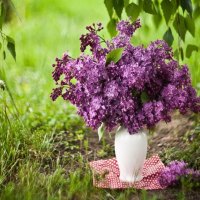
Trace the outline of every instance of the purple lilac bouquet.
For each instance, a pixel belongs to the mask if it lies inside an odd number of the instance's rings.
[[[156,123],[162,120],[170,122],[170,115],[173,110],[179,110],[181,114],[185,114],[189,110],[196,112],[200,112],[200,98],[196,96],[196,91],[192,86],[188,68],[186,65],[180,66],[178,62],[174,59],[172,49],[162,40],[158,40],[151,43],[145,48],[143,45],[134,47],[131,43],[131,39],[134,33],[140,26],[139,19],[132,24],[129,20],[125,21],[123,20],[118,23],[117,27],[118,35],[109,41],[102,39],[98,34],[102,29],[102,23],[86,27],[88,32],[80,37],[81,43],[81,55],[76,59],[71,58],[66,52],[61,59],[56,58],[56,64],[54,64],[53,78],[56,82],[57,88],[53,89],[51,97],[54,101],[60,95],[64,100],[68,100],[78,108],[78,114],[81,115],[89,126],[96,129],[103,123],[109,132],[118,125],[127,128],[130,134],[134,133],[145,127],[149,128],[153,127]],[[85,53],[86,47],[90,47],[90,54]],[[120,55],[119,59],[116,58]]]
[[[188,177],[192,179],[193,181],[200,182],[200,171],[196,170],[196,171],[187,167],[187,163],[186,163],[182,161],[171,161],[164,169],[161,173],[159,179],[159,184],[160,182],[161,186],[166,187],[178,184],[179,183],[181,178],[184,177]]]

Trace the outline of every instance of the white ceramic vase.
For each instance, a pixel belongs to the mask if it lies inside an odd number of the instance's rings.
[[[137,133],[130,135],[127,129],[123,128],[119,128],[116,133],[115,138],[115,152],[117,161],[119,166],[120,174],[120,180],[126,182],[134,182],[142,180],[142,170],[144,162],[146,158],[147,150],[147,136],[145,131],[140,131]]]

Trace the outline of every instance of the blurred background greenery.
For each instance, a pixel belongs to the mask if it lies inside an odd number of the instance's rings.
[[[49,95],[53,86],[53,82],[51,77],[52,67],[51,65],[54,63],[55,57],[60,57],[65,51],[69,50],[73,57],[79,55],[79,37],[84,31],[86,25],[100,21],[106,22],[107,18],[106,10],[102,1],[101,0],[95,1],[90,0],[84,1],[67,1],[63,0],[55,1],[51,0],[45,1],[30,0],[22,1],[15,0],[17,1],[13,1],[15,8],[12,21],[6,25],[5,32],[10,35],[15,39],[17,56],[16,64],[10,56],[9,57],[5,64],[5,69],[7,76],[8,82],[16,98],[20,98],[19,107],[26,109],[26,106],[29,102],[34,108],[32,109],[43,109],[49,103],[53,106],[62,107],[61,102],[52,103],[49,97]]]
[[[5,32],[10,35],[15,39],[17,56],[17,60],[16,64],[9,56],[5,64],[5,69],[9,83],[16,97],[20,97],[20,102],[17,102],[23,107],[29,102],[34,101],[35,108],[44,107],[43,103],[45,104],[50,101],[49,94],[53,86],[51,76],[52,67],[51,66],[56,56],[60,57],[62,53],[69,50],[73,57],[78,56],[80,43],[79,40],[80,35],[85,31],[85,26],[95,22],[102,22],[106,26],[109,19],[108,14],[104,5],[103,0],[98,0],[94,1],[90,0],[86,0],[82,1],[78,0],[71,1],[61,0],[57,1],[49,0],[44,0],[40,1],[36,0],[23,0],[25,1],[14,0],[13,3],[15,7],[12,19],[5,27]],[[157,29],[152,22],[152,17],[148,15],[142,14],[141,18],[142,24],[142,28],[137,32],[132,40],[134,44],[147,44],[151,41],[158,39],[162,39],[163,34],[167,27],[164,21],[161,26]],[[192,75],[193,85],[199,89],[200,73],[199,52],[194,52],[190,59],[185,58],[183,62],[189,65]],[[196,36],[195,40],[187,31],[186,40],[189,43],[195,43],[198,47],[200,44],[200,40],[196,39],[200,33],[199,21],[197,21],[196,30]],[[105,28],[102,34],[106,39],[110,37]],[[175,47],[178,43],[178,37],[174,42]],[[50,105],[60,104],[64,104],[59,101]],[[127,18],[125,14],[123,18]]]

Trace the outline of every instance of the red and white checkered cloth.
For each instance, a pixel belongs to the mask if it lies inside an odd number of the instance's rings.
[[[122,182],[119,179],[119,169],[116,158],[94,161],[90,162],[90,166],[93,172],[93,185],[100,188],[109,188],[116,189],[133,187],[137,189],[144,189],[148,190],[159,189],[165,189],[159,183],[158,179],[161,171],[165,167],[158,155],[155,155],[145,161],[142,174],[143,174],[143,179],[140,181],[134,183],[130,183]]]

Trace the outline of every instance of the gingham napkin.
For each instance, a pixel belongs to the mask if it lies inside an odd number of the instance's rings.
[[[158,155],[154,155],[145,161],[143,168],[142,175],[143,173],[143,179],[140,181],[134,183],[130,183],[122,182],[119,179],[119,170],[118,166],[117,161],[115,158],[103,160],[94,161],[90,162],[90,166],[93,172],[93,185],[100,188],[109,188],[116,189],[133,187],[137,189],[144,189],[148,190],[161,189],[165,189],[159,183],[158,179],[161,171],[165,167]]]

